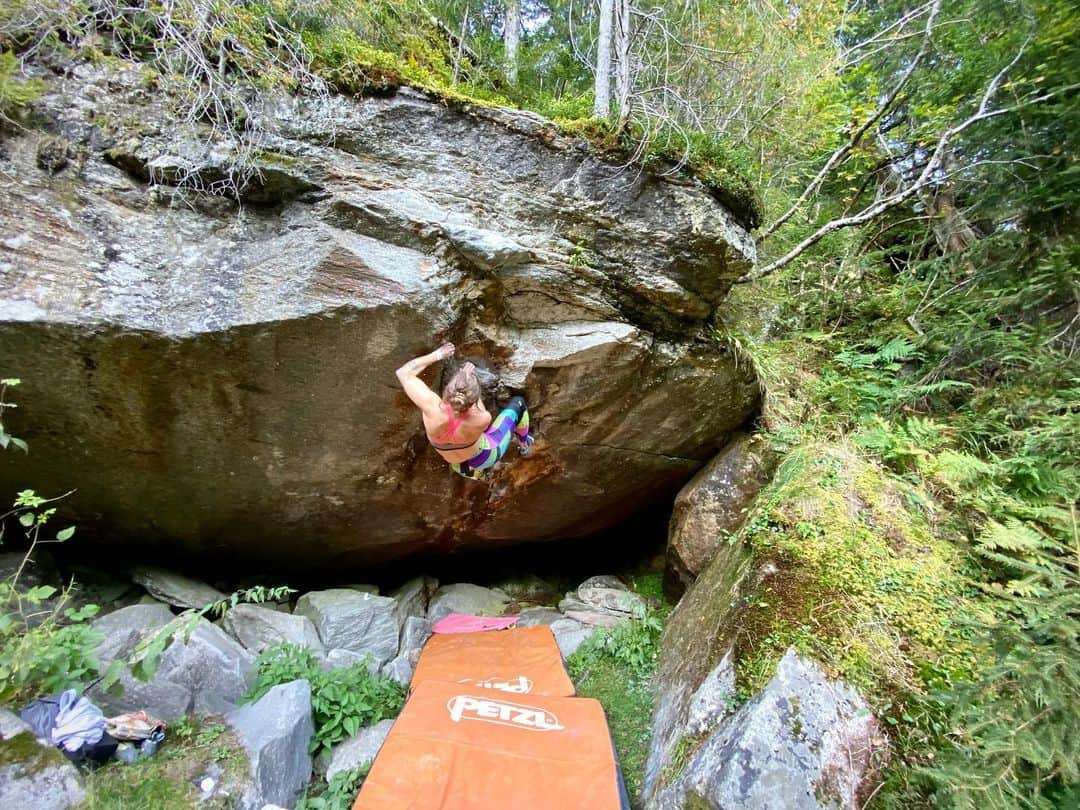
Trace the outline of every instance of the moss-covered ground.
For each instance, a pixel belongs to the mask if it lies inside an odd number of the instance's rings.
[[[604,708],[627,791],[636,806],[642,792],[651,736],[651,723],[656,684],[654,680],[662,621],[670,607],[663,595],[661,573],[640,572],[628,578],[631,589],[645,597],[652,607],[644,619],[629,623],[614,632],[600,631],[584,643],[566,662],[579,697],[597,699]]]
[[[233,806],[238,798],[238,787],[246,777],[247,758],[235,737],[218,718],[185,718],[169,727],[166,740],[154,755],[130,765],[114,761],[88,774],[86,781],[87,796],[81,810],[128,810],[135,808],[162,810],[186,810],[197,807],[212,810],[224,810]],[[216,781],[222,786],[234,785],[233,789],[205,802],[199,802],[200,791],[196,783],[215,764],[222,770]]]

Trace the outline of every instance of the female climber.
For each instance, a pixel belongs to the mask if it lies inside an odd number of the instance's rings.
[[[431,364],[450,357],[456,352],[453,344],[447,343],[430,353],[409,361],[395,372],[409,399],[420,409],[428,440],[455,472],[467,478],[479,480],[502,458],[509,446],[512,435],[517,439],[521,455],[527,455],[534,441],[529,431],[529,417],[524,399],[518,395],[512,398],[494,420],[480,399],[481,391],[475,365],[467,361],[450,379],[440,397],[417,376]]]

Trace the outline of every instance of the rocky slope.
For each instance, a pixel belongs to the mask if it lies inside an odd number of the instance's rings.
[[[79,519],[106,527],[113,542],[326,564],[371,562],[418,552],[583,535],[621,520],[651,497],[689,479],[757,409],[758,391],[751,369],[707,329],[709,316],[754,259],[753,240],[703,188],[684,181],[664,180],[603,160],[533,115],[502,110],[460,110],[405,89],[390,98],[267,101],[263,124],[270,133],[238,206],[220,197],[182,192],[170,184],[184,177],[207,186],[219,181],[235,156],[229,143],[170,122],[156,90],[137,66],[81,67],[55,78],[34,111],[40,128],[6,134],[0,147],[0,350],[4,376],[20,376],[20,418],[10,426],[32,443],[30,456],[0,458],[0,488],[78,489],[68,503]],[[505,462],[490,484],[461,481],[426,445],[416,413],[398,389],[392,370],[445,338],[486,363],[503,381],[491,398],[524,390],[541,437],[532,457]]]

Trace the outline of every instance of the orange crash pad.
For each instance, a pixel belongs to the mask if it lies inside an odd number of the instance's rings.
[[[426,681],[418,685],[390,731],[353,806],[353,810],[618,810],[628,807],[603,709],[597,701],[589,699],[508,694],[451,683]]]
[[[526,628],[456,634],[438,634],[431,637],[421,652],[411,683],[412,689],[426,681],[439,681],[465,684],[515,695],[569,696],[575,695],[575,688],[564,668],[561,655],[551,629],[545,625]]]

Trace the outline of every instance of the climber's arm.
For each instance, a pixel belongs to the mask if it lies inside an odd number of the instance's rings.
[[[452,355],[454,351],[454,345],[449,343],[428,354],[408,361],[396,371],[396,375],[405,392],[410,399],[423,413],[434,416],[439,413],[441,406],[441,398],[422,381],[418,375],[430,365]]]

